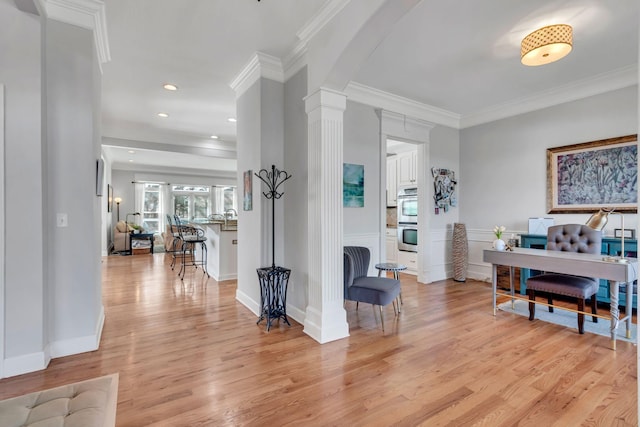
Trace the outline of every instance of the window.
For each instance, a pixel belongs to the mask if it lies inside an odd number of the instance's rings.
[[[210,187],[206,186],[180,185],[176,185],[172,187],[173,197],[173,206],[174,212],[181,220],[188,221],[192,221],[205,220],[210,214]]]
[[[232,209],[237,212],[237,194],[236,187],[232,186],[215,186],[213,192],[214,192],[213,197],[213,213],[224,214],[227,210]]]
[[[145,183],[143,189],[143,208],[141,214],[142,227],[143,227],[146,233],[158,233],[160,230],[160,225],[159,221],[161,213],[161,185],[156,183]]]

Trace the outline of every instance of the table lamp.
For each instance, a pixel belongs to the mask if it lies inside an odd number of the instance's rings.
[[[602,231],[605,227],[608,221],[608,214],[615,214],[620,215],[621,219],[621,257],[607,257],[607,260],[611,260],[617,262],[624,263],[628,262],[625,257],[624,244],[625,232],[624,219],[624,215],[618,212],[614,212],[614,208],[601,208],[598,212],[594,213],[588,220],[586,223],[587,226],[595,230]]]

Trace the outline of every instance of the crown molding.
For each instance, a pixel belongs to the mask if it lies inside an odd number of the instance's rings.
[[[256,52],[246,65],[242,69],[229,85],[236,93],[236,97],[240,96],[260,78],[262,77],[282,83],[285,81],[284,77],[284,73],[281,60],[279,58],[260,52]]]
[[[93,31],[97,54],[100,65],[111,60],[108,40],[105,9],[104,2],[100,0],[38,0],[41,9],[45,13],[47,18],[88,29]]]
[[[459,128],[460,122],[460,115],[455,113],[425,104],[354,82],[350,82],[345,91],[349,100],[380,108],[386,111],[395,112],[405,116],[454,128]]]
[[[316,14],[296,33],[297,37],[306,44],[336,16],[351,0],[330,0],[324,4],[317,14]]]
[[[638,84],[638,67],[636,63],[610,72],[601,74],[590,78],[577,81],[560,87],[547,90],[533,97],[524,98],[491,107],[462,117],[460,121],[460,128],[466,128],[542,109],[561,104],[620,89]]]
[[[284,81],[288,80],[306,65],[306,57],[308,42],[331,21],[351,0],[329,0],[323,6],[296,34],[299,40],[294,46],[289,53],[285,55],[282,61],[284,69]]]
[[[284,77],[285,81],[289,80],[293,76],[305,66],[307,65],[306,63],[307,43],[303,41],[299,41],[288,54],[284,57],[283,61],[284,73]]]

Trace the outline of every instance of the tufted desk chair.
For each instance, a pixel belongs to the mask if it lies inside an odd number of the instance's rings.
[[[577,299],[578,305],[578,329],[580,334],[584,334],[584,308],[586,299],[591,298],[591,309],[593,314],[597,314],[597,300],[596,295],[599,288],[599,279],[555,273],[545,273],[540,275],[531,277],[527,281],[527,292],[530,301],[535,301],[536,292],[545,293],[548,297],[548,303],[552,305],[552,298],[553,294],[572,297]],[[600,254],[602,237],[601,232],[584,225],[576,224],[549,226],[547,236],[547,250]],[[529,320],[534,320],[535,314],[535,303],[529,301]],[[549,306],[549,311],[553,313],[553,307]],[[593,316],[593,322],[597,322],[597,317]]]
[[[395,312],[395,302],[399,296],[401,287],[399,280],[383,277],[379,277],[367,276],[370,259],[370,252],[368,248],[357,246],[344,246],[344,299],[359,302],[367,303],[378,306],[380,314],[382,330],[384,333],[384,323],[382,307],[393,302]]]

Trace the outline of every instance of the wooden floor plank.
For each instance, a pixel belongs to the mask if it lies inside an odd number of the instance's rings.
[[[608,337],[577,333],[576,329],[544,323],[501,311],[493,317],[490,286],[486,283],[445,281],[418,285],[413,275],[401,274],[404,304],[397,318],[390,306],[385,309],[385,333],[381,331],[379,314],[367,305],[346,304],[350,337],[322,345],[308,337],[299,323],[277,324],[267,333],[263,324],[256,325],[256,316],[235,300],[236,281],[217,282],[202,276],[199,271],[188,271],[183,282],[169,266],[169,258],[162,253],[150,256],[106,257],[103,263],[103,301],[106,317],[99,350],[52,360],[47,370],[0,380],[0,399],[116,372],[120,373],[117,426],[197,426],[252,425],[313,426],[338,425],[371,426],[460,425],[495,426],[528,425],[638,425],[636,345],[619,340],[617,353],[611,350]]]

